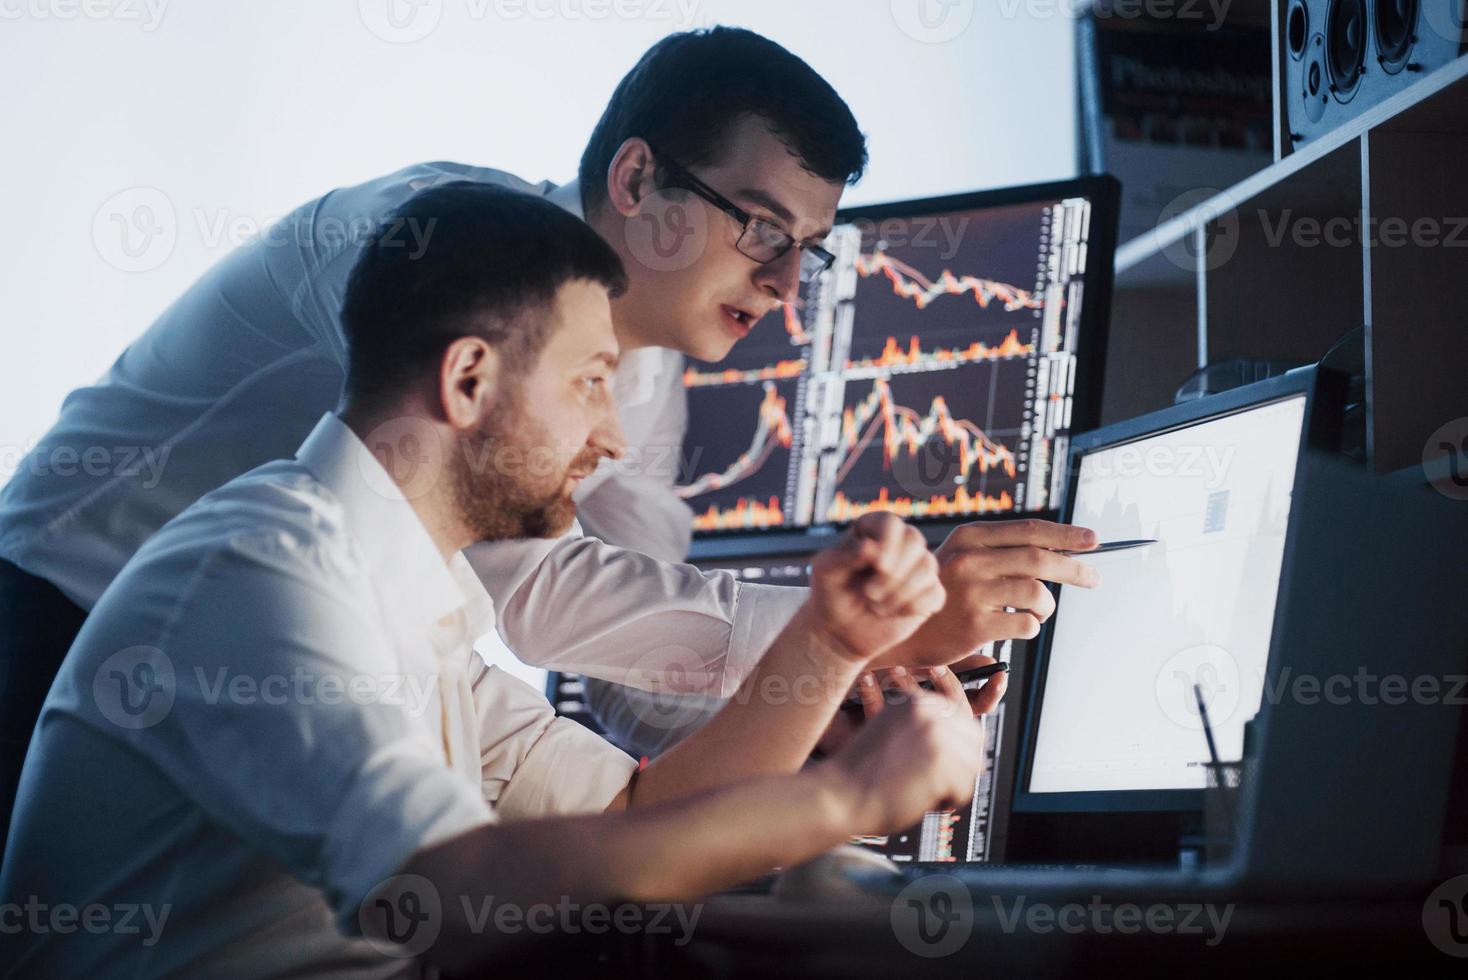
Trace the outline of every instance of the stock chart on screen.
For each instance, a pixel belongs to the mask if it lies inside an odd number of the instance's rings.
[[[841,525],[877,509],[917,519],[1037,512],[1053,506],[1075,417],[1078,378],[1099,380],[1099,371],[1078,372],[1079,356],[1098,358],[1105,311],[1093,309],[1109,297],[1110,260],[1098,261],[1094,245],[1109,249],[1114,240],[1114,208],[1106,200],[1111,182],[1079,181],[1069,184],[927,201],[844,213],[825,242],[836,262],[793,302],[768,315],[717,365],[691,361],[684,372],[690,413],[678,491],[695,511],[695,530],[704,533]]]

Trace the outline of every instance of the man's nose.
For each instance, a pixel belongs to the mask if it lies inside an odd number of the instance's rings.
[[[600,422],[593,431],[589,441],[593,448],[602,454],[614,460],[619,460],[625,455],[628,445],[626,437],[614,408],[610,408],[604,413]]]
[[[800,285],[799,276],[801,260],[801,249],[793,247],[783,255],[757,267],[755,281],[762,291],[778,299],[785,304],[797,300]]]

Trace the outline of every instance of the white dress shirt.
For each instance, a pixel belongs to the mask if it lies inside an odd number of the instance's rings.
[[[372,227],[417,191],[441,182],[468,180],[505,185],[545,197],[581,216],[578,185],[531,184],[504,172],[452,163],[425,163],[310,201],[208,271],[127,348],[101,380],[68,396],[58,421],[28,456],[0,495],[0,556],[51,583],[88,610],[132,555],[160,527],[202,495],[260,464],[291,455],[323,413],[336,408],[344,380],[345,347],[339,317],[348,274]],[[475,555],[474,565],[503,612],[499,633],[522,660],[537,665],[637,684],[650,658],[674,645],[701,666],[686,674],[712,694],[730,694],[801,601],[779,589],[738,585],[726,575],[705,577],[688,568],[672,569],[576,536]],[[600,470],[577,491],[587,527],[641,542],[659,554],[687,553],[687,507],[673,496],[667,453],[681,444],[686,409],[677,352],[651,349],[628,352],[614,385],[630,444],[658,451]]]
[[[0,886],[0,904],[145,909],[133,917],[142,934],[60,928],[46,915],[6,938],[17,975],[245,976],[398,974],[407,966],[356,937],[360,903],[419,849],[477,826],[504,820],[603,810],[628,781],[636,762],[575,722],[557,718],[542,694],[478,660],[471,640],[493,626],[493,605],[460,556],[446,564],[411,506],[360,440],[334,416],[326,415],[292,461],[269,463],[206,496],[149,540],[102,597],[71,650],[46,703],[28,757]]]

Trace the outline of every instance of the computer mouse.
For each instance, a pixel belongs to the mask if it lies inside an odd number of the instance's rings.
[[[787,868],[778,874],[771,887],[771,896],[788,901],[826,901],[871,897],[873,887],[901,877],[901,868],[883,855],[869,849],[849,844],[845,844],[803,863]]]

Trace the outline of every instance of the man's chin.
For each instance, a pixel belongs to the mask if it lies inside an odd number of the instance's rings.
[[[503,511],[474,523],[477,540],[488,542],[534,539],[549,539],[562,536],[570,530],[576,517],[576,504],[567,497],[552,503],[521,511],[517,514]]]
[[[712,328],[684,337],[679,347],[682,353],[699,361],[712,364],[718,363],[730,354],[738,341],[723,328]]]
[[[543,538],[553,538],[562,536],[571,529],[577,515],[576,505],[569,495],[547,507],[542,513],[541,527],[537,536]]]
[[[708,350],[705,356],[698,358],[708,363],[715,364],[721,362],[730,354],[738,341],[726,336],[712,340],[707,344]]]
[[[545,538],[555,538],[563,536],[570,531],[573,526],[576,516],[574,510],[567,516],[547,525],[538,537]]]

